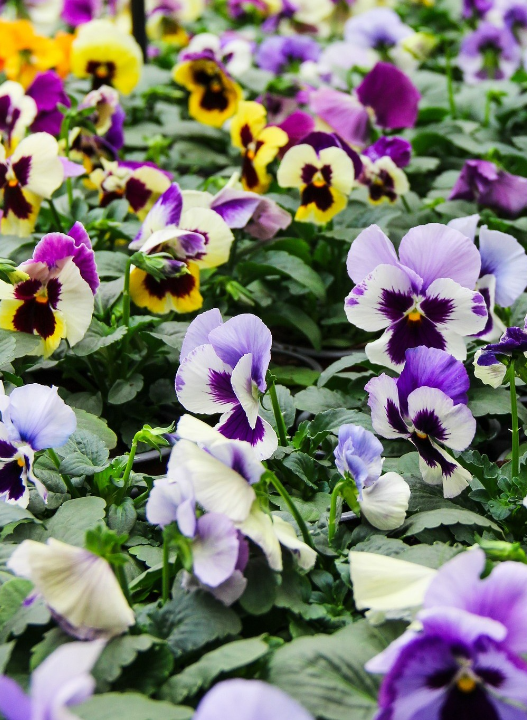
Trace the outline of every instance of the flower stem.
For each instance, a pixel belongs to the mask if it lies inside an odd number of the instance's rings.
[[[336,520],[337,504],[341,489],[344,485],[344,482],[338,482],[335,486],[331,494],[330,511],[328,523],[328,539],[330,543],[331,543],[336,533]]]
[[[128,488],[130,476],[133,465],[138,444],[137,433],[134,437],[129,454],[127,464],[123,476],[123,484],[118,497],[119,498],[116,504],[120,504],[124,499],[126,495]]]
[[[130,319],[130,279],[131,267],[132,263],[130,258],[127,263],[125,271],[124,281],[123,296],[123,321],[124,325],[128,328]]]
[[[60,473],[62,479],[64,482],[72,498],[78,498],[79,494],[77,490],[73,485],[69,476],[64,474]],[[49,456],[59,471],[60,472],[60,466],[61,462],[59,458],[54,450],[49,447],[47,451]]]
[[[132,605],[130,592],[123,565],[113,565],[113,568],[118,581],[127,602],[130,606]]]
[[[301,531],[305,543],[314,550],[316,550],[309,531],[305,522],[298,510],[292,498],[281,482],[272,471],[267,471],[266,476],[273,485],[285,502]]]
[[[519,476],[519,429],[518,418],[517,397],[515,381],[515,371],[514,360],[511,360],[509,367],[510,396],[512,423],[512,445],[511,468],[511,474],[512,478]]]
[[[61,220],[58,212],[52,200],[53,199],[48,199],[48,204],[50,208],[53,218],[59,232],[63,232],[63,228]]]
[[[457,110],[455,102],[451,61],[450,50],[447,46],[445,53],[446,69],[447,87],[449,104],[450,108],[450,113],[453,120],[457,117]]]
[[[278,399],[274,379],[273,379],[269,386],[268,391],[271,401],[277,427],[280,444],[282,446],[288,446],[287,434],[287,430]]]
[[[164,605],[168,601],[170,592],[170,574],[169,551],[169,541],[168,534],[165,532],[163,536],[163,558],[162,581],[162,601]]]

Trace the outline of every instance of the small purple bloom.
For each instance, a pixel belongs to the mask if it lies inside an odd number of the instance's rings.
[[[276,202],[264,196],[240,189],[225,187],[213,199],[210,206],[225,221],[229,228],[234,229],[245,228],[250,235],[258,239],[265,240],[274,237],[280,229],[286,229],[292,222],[291,214],[279,207]]]
[[[37,74],[35,78],[27,90],[26,95],[32,97],[37,106],[37,115],[31,126],[32,132],[46,132],[52,135],[56,136],[60,133],[63,117],[63,115],[57,107],[59,103],[69,108],[71,106],[71,102],[64,89],[63,80],[52,70],[46,72]]]
[[[489,79],[500,80],[509,78],[517,69],[521,62],[521,50],[514,36],[507,27],[498,27],[488,22],[482,22],[478,28],[463,40],[458,58],[458,64],[463,72],[465,81],[472,84]]]
[[[510,174],[500,169],[492,162],[483,160],[470,160],[466,161],[448,199],[458,199],[474,201],[481,205],[491,208],[508,216],[514,217],[521,213],[527,206],[527,178]]]
[[[65,0],[61,16],[63,21],[67,24],[75,27],[88,22],[101,16],[103,8],[103,4],[102,0]]]
[[[301,63],[307,61],[317,61],[320,54],[320,48],[318,42],[309,36],[295,35],[289,36],[273,36],[265,38],[258,49],[256,56],[256,62],[262,69],[270,71],[277,75],[285,71],[293,62]]]
[[[382,444],[372,433],[359,426],[348,424],[340,427],[338,434],[338,444],[334,452],[336,466],[340,474],[344,476],[348,473],[353,477],[359,492],[359,499],[362,499],[362,489],[371,485],[381,476],[383,460],[381,456],[383,449]]]
[[[484,383],[496,388],[500,386],[505,378],[507,370],[506,364],[502,362],[505,358],[522,357],[522,359],[527,358],[527,331],[518,327],[508,327],[504,332],[498,343],[489,344],[484,348],[477,351],[474,361],[474,368],[475,376],[479,378]]]
[[[362,154],[366,156],[374,162],[386,156],[391,158],[397,167],[401,168],[406,167],[409,163],[411,158],[412,148],[411,144],[403,138],[394,136],[390,137],[382,136],[373,144],[364,150]]]
[[[474,436],[476,424],[471,412],[466,405],[466,394],[469,384],[468,376],[463,364],[444,351],[433,348],[418,347],[406,351],[406,363],[403,371],[397,380],[384,374],[369,381],[365,388],[369,395],[368,403],[372,412],[372,425],[378,434],[389,439],[406,438],[414,444],[420,456],[420,468],[425,482],[436,485],[442,483],[445,497],[455,497],[467,486],[471,476],[455,459],[442,449],[442,445],[457,451],[466,449]]]
[[[351,45],[374,49],[383,52],[400,43],[415,32],[409,26],[405,25],[395,11],[386,7],[377,7],[352,17],[344,24],[344,40]]]
[[[357,89],[357,95],[362,104],[373,109],[376,122],[381,128],[392,129],[414,127],[417,119],[420,94],[409,78],[398,68],[388,63],[379,62],[366,76]]]
[[[420,345],[446,350],[459,359],[466,358],[466,347],[462,337],[477,333],[485,327],[487,320],[487,311],[484,299],[481,294],[472,290],[479,276],[481,264],[480,256],[473,242],[454,229],[438,224],[430,224],[414,228],[407,233],[400,243],[398,260],[394,247],[384,233],[374,225],[363,231],[354,241],[348,255],[348,273],[356,285],[344,303],[348,321],[362,329],[374,332],[385,328],[380,339],[367,345],[366,352],[371,362],[401,370],[404,363],[406,350]]]
[[[493,7],[493,0],[463,0],[463,12],[462,14],[464,18],[470,18],[474,17],[481,18]]]

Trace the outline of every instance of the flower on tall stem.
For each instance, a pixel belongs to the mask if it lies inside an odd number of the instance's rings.
[[[280,186],[286,188],[292,187],[300,189],[301,202],[295,216],[296,221],[325,225],[346,207],[349,194],[355,181],[355,172],[354,163],[350,156],[351,151],[347,152],[331,133],[314,132],[297,145],[288,150],[282,160],[278,170],[277,179]]]
[[[55,351],[64,337],[73,346],[83,338],[90,324],[94,306],[94,295],[99,283],[93,252],[90,241],[82,224],[76,223],[67,235],[60,233],[51,233],[43,237],[34,250],[33,258],[23,263],[20,268],[28,277],[13,286],[0,281],[0,328],[27,333],[41,338],[40,353],[47,357]]]
[[[466,357],[464,337],[478,333],[486,326],[487,311],[484,299],[480,293],[473,290],[480,273],[481,261],[478,251],[473,242],[457,230],[438,224],[430,224],[412,228],[400,242],[398,259],[393,245],[382,231],[374,225],[361,232],[352,244],[348,257],[348,273],[356,285],[344,302],[348,321],[364,330],[373,331],[385,329],[381,338],[367,345],[366,352],[371,362],[398,370],[404,366],[406,349],[421,345],[446,350],[460,360]]]
[[[444,351],[433,348],[418,347],[406,351],[406,364],[399,378],[394,379],[384,373],[368,382],[365,388],[369,395],[368,403],[372,412],[372,425],[378,434],[389,439],[405,438],[411,441],[419,453],[419,464],[424,481],[433,485],[443,485],[444,497],[455,497],[466,488],[471,478],[470,473],[445,451],[442,446],[457,451],[464,451],[473,439],[477,424],[467,405],[468,375],[462,363]]]
[[[265,392],[267,387],[265,377],[270,360],[272,339],[270,331],[259,318],[250,314],[239,315],[224,323],[219,310],[213,309],[202,314],[191,323],[182,346],[179,369],[176,376],[176,390],[178,399],[187,410],[201,414],[222,414],[217,428],[225,437],[246,441],[251,444],[262,459],[270,457],[278,446],[275,430],[259,415],[259,394]]]
[[[267,170],[268,165],[275,159],[280,148],[286,145],[289,139],[286,133],[280,127],[266,126],[267,112],[261,103],[251,102],[240,102],[236,113],[231,122],[231,139],[233,146],[239,148],[243,156],[243,161],[241,175],[241,182],[245,190],[260,193],[266,192],[272,179]]]

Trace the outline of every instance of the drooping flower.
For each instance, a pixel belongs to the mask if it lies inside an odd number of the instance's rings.
[[[406,364],[399,378],[395,379],[383,374],[369,381],[365,387],[369,395],[368,403],[372,412],[372,425],[378,434],[388,439],[405,438],[411,441],[418,451],[420,469],[425,483],[436,485],[443,484],[444,497],[455,497],[465,489],[472,476],[440,446],[445,446],[456,451],[465,450],[472,440],[476,429],[476,423],[467,405],[468,376],[463,364],[444,351],[433,348],[418,347],[406,351]]]
[[[459,359],[467,357],[464,336],[476,334],[486,326],[487,312],[485,302],[481,294],[473,290],[479,275],[481,264],[480,256],[472,241],[456,230],[434,223],[413,228],[403,238],[399,247],[399,260],[392,244],[383,232],[375,225],[361,232],[353,243],[348,256],[348,274],[357,284],[344,303],[349,322],[365,330],[374,331],[387,328],[380,339],[367,345],[366,350],[369,359],[378,364],[400,370],[404,364],[406,349],[422,345],[446,350]]]
[[[277,75],[286,71],[291,64],[299,64],[303,62],[310,61],[316,62],[320,54],[320,47],[316,40],[308,36],[302,35],[293,35],[289,36],[272,36],[266,37],[260,45],[256,57],[256,62],[262,69],[270,71]]]
[[[281,187],[297,187],[300,191],[301,203],[295,216],[296,221],[325,224],[346,207],[348,196],[352,188],[355,178],[354,164],[348,152],[342,148],[331,133],[314,132],[300,144],[287,151],[278,169],[277,180]]]
[[[12,554],[8,562],[8,568],[17,575],[32,581],[37,593],[41,595],[57,621],[68,634],[80,639],[110,638],[123,633],[135,623],[134,613],[127,602],[109,563],[103,558],[83,548],[73,546],[50,537],[45,544],[29,540],[23,541]]]
[[[498,27],[488,22],[482,22],[475,31],[469,34],[462,42],[457,62],[463,72],[465,81],[471,85],[488,79],[493,80],[509,79],[521,63],[521,50],[516,41],[515,37],[507,27]]]
[[[82,225],[76,222],[68,235],[60,233],[51,233],[43,237],[36,247],[32,259],[24,263],[19,267],[30,277],[13,285],[0,282],[0,328],[38,335],[42,340],[40,351],[46,357],[55,351],[64,337],[73,346],[84,337],[91,321],[94,305],[93,295],[98,287],[99,282],[90,241]]]
[[[477,351],[474,361],[474,374],[483,382],[495,388],[499,387],[505,378],[507,367],[500,359],[519,357],[527,358],[527,330],[517,327],[506,328],[498,343],[490,344],[483,348]]]
[[[158,200],[148,214],[139,233],[131,247],[147,254],[163,252],[169,254],[172,259],[168,261],[164,279],[157,279],[142,269],[132,268],[130,283],[131,297],[136,305],[148,308],[155,313],[164,313],[174,310],[178,312],[189,312],[200,308],[203,300],[199,290],[199,269],[215,267],[227,262],[234,236],[222,218],[210,208],[185,208],[182,194],[177,184],[173,184]]]
[[[275,159],[280,148],[286,145],[288,141],[288,135],[280,128],[266,125],[267,112],[261,103],[254,102],[240,102],[236,113],[231,122],[231,139],[233,146],[239,148],[243,156],[243,161],[241,175],[241,182],[245,190],[260,193],[266,192],[272,179],[267,170],[268,165]]]
[[[366,76],[356,90],[357,96],[364,106],[373,110],[375,121],[380,127],[387,129],[394,129],[412,127],[416,124],[420,94],[409,78],[398,68],[388,63],[379,62]]]
[[[231,77],[222,63],[217,60],[211,51],[204,51],[199,53],[187,54],[184,60],[173,69],[173,78],[175,82],[185,87],[190,93],[189,102],[189,115],[203,124],[219,127],[236,112],[237,106],[243,95],[240,87]]]
[[[51,198],[52,194],[63,183],[64,171],[58,156],[58,145],[56,139],[46,133],[36,133],[25,138],[20,142],[12,155],[7,158],[5,147],[0,144],[0,188],[2,192],[4,208],[1,223],[2,233],[26,237],[33,231],[42,200]]]
[[[0,676],[0,711],[7,720],[33,720],[37,718],[48,718],[48,720],[58,720],[66,716],[73,720],[78,720],[71,708],[86,701],[95,691],[95,681],[90,673],[104,647],[104,640],[95,640],[91,642],[74,642],[65,644],[59,647],[40,664],[32,673],[28,695],[13,679],[4,675]]]
[[[259,393],[267,390],[265,377],[270,360],[272,339],[270,331],[258,317],[248,314],[242,314],[223,323],[220,312],[216,309],[203,313],[190,324],[181,350],[180,365],[176,377],[176,390],[179,401],[189,411],[202,414],[222,414],[217,428],[225,437],[247,441],[253,446],[261,458],[269,458],[277,447],[276,432],[259,414]]]
[[[25,135],[27,130],[34,120],[37,114],[37,108],[34,100],[26,94],[24,88],[19,83],[12,81],[6,81],[0,87],[0,131],[2,141],[9,155]]]
[[[508,216],[514,217],[521,213],[527,206],[527,178],[511,174],[497,168],[494,163],[484,160],[467,160],[464,165],[459,177],[448,198],[474,201],[481,205],[491,208]]]
[[[33,466],[34,453],[49,448],[56,448],[64,445],[75,430],[77,423],[75,413],[58,395],[56,387],[49,387],[37,384],[29,384],[14,389],[9,396],[5,395],[3,387],[0,388],[0,411],[3,419],[0,425],[0,500],[26,507],[29,501],[28,480],[34,485],[43,499],[47,499],[47,489],[34,475]]]
[[[32,98],[36,104],[37,111],[36,116],[31,125],[32,132],[46,132],[57,137],[60,131],[62,122],[64,116],[58,108],[58,103],[70,108],[71,102],[64,89],[64,85],[62,79],[53,71],[46,72],[37,74],[33,81],[26,91],[26,95]]]
[[[140,79],[143,63],[141,49],[133,36],[123,33],[115,24],[108,20],[97,19],[85,24],[80,28],[72,45],[71,58],[71,70],[77,77],[82,78],[91,77],[94,89],[98,88],[102,85],[111,85],[124,94],[129,94],[135,87]]]
[[[201,700],[196,710],[193,720],[216,720],[219,716],[227,717],[231,720],[312,720],[311,715],[299,704],[278,688],[258,680],[248,680],[237,678],[221,682],[214,686]]]
[[[144,220],[148,212],[157,200],[170,186],[171,175],[150,162],[120,161],[109,161],[101,157],[102,168],[96,168],[90,175],[90,180],[99,189],[99,202],[103,208],[116,199],[125,198],[129,203],[131,211],[137,214],[140,220]]]
[[[352,476],[358,491],[357,501],[363,515],[373,526],[383,530],[393,530],[404,523],[410,495],[410,488],[401,476],[393,472],[381,475],[383,461],[381,455],[383,449],[381,444],[372,433],[359,426],[349,424],[339,427],[338,444],[334,451],[336,467],[343,477]]]

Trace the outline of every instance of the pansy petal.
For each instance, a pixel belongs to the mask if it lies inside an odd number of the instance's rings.
[[[495,358],[494,357],[495,362],[488,364],[480,364],[479,359],[483,353],[483,349],[478,349],[474,358],[474,375],[484,383],[494,388],[498,388],[504,381],[507,371],[507,366]]]
[[[480,214],[474,214],[469,216],[454,219],[448,222],[447,226],[452,228],[460,232],[474,242],[478,223],[480,219]]]
[[[432,457],[423,458],[420,453],[419,466],[424,482],[431,485],[442,485],[444,498],[452,498],[457,496],[467,488],[472,478],[471,474],[456,461],[453,457],[449,455],[436,444],[431,442],[433,453]]]
[[[57,308],[62,314],[66,327],[66,338],[72,347],[84,337],[92,319],[94,307],[94,297],[89,284],[83,279],[79,270],[72,258],[66,260],[58,276],[61,288]]]
[[[381,530],[386,531],[394,530],[402,525],[405,519],[410,496],[410,488],[404,479],[396,473],[390,472],[383,475],[369,487],[364,488],[362,501],[359,501],[361,512],[371,525]]]
[[[487,309],[483,296],[479,293],[462,286],[450,279],[443,278],[433,281],[428,288],[426,297],[421,303],[421,308],[425,316],[436,325],[454,332],[462,336],[472,335],[477,333],[485,328],[488,316]]]
[[[320,150],[319,154],[319,165],[322,169],[327,166],[331,169],[331,186],[346,196],[350,194],[355,177],[353,162],[348,155],[343,149],[336,147],[331,147]]]
[[[408,395],[408,413],[417,431],[425,434],[432,439],[458,451],[465,450],[473,439],[476,429],[476,422],[471,412],[467,406],[462,404],[455,405],[452,399],[439,389],[427,387],[419,387]]]
[[[12,166],[21,185],[31,192],[42,198],[50,198],[54,191],[62,184],[64,176],[63,166],[58,157],[58,143],[52,136],[46,133],[35,133],[22,140],[11,157]],[[17,167],[23,168],[23,178],[17,171]]]
[[[354,283],[358,284],[368,275],[376,269],[378,265],[389,265],[398,266],[399,263],[395,249],[392,243],[382,230],[376,225],[370,225],[356,237],[351,246],[347,259],[347,268],[348,274]]]
[[[30,698],[24,693],[22,689],[12,678],[0,674],[0,713],[4,716],[6,720],[29,720],[32,716],[32,704]]]
[[[247,517],[238,526],[241,532],[262,549],[272,570],[278,571],[282,571],[282,554],[280,544],[273,523],[271,516],[260,509],[259,503],[255,501]]]
[[[272,520],[275,533],[281,545],[289,549],[295,558],[300,568],[306,571],[310,570],[314,567],[317,557],[317,552],[303,541],[299,539],[293,526],[277,515],[273,515]]]
[[[372,415],[372,424],[375,431],[383,437],[390,439],[396,439],[409,436],[409,431],[401,415],[399,396],[395,379],[390,377],[383,373],[379,376],[370,380],[365,386],[365,390],[369,393],[368,404],[370,407]]]
[[[232,439],[241,440],[250,444],[253,448],[259,460],[268,459],[274,452],[278,445],[276,433],[270,424],[262,418],[258,417],[254,428],[251,428],[244,410],[241,405],[237,405],[230,411],[222,415],[217,426],[218,430],[226,437]]]
[[[237,532],[230,518],[216,512],[210,512],[197,519],[197,534],[192,544],[193,572],[200,581],[209,586],[216,587],[227,580],[234,572],[238,556],[239,544]]]
[[[209,333],[214,329],[224,324],[222,318],[220,311],[216,308],[212,309],[202,313],[190,323],[183,342],[180,357],[180,363],[184,360],[190,352],[199,346],[209,343]]]
[[[186,409],[192,412],[204,414],[214,414],[235,406],[238,402],[231,385],[231,368],[222,361],[216,353],[211,344],[198,346],[187,355],[178,370],[176,377],[176,392],[179,400]]]
[[[316,152],[312,146],[307,144],[301,144],[293,147],[286,153],[278,169],[277,176],[278,184],[282,187],[295,187],[299,188],[304,184],[303,175],[303,171],[306,166],[319,167],[319,159]]]
[[[214,268],[227,262],[229,258],[234,235],[224,220],[213,210],[209,208],[195,208],[185,211],[181,216],[180,229],[188,230],[203,235],[206,239],[204,252],[194,258],[199,267]]]
[[[64,445],[75,430],[77,425],[75,413],[58,395],[57,388],[34,383],[15,388],[9,396],[9,406],[7,412],[7,417],[3,417],[4,421],[13,426],[17,433],[19,439],[29,444],[33,450],[37,451],[49,448],[56,448]]]
[[[240,359],[233,370],[231,380],[232,386],[237,398],[246,414],[250,426],[254,429],[258,416],[259,409],[258,396],[258,390],[253,384],[251,375],[252,363],[252,354],[248,353]],[[253,386],[256,391],[256,393],[253,392]]]
[[[510,307],[527,287],[527,256],[521,244],[511,235],[494,230],[490,230],[484,225],[479,232],[479,246],[481,257],[481,275],[492,274],[496,277],[496,303],[503,307]]]

